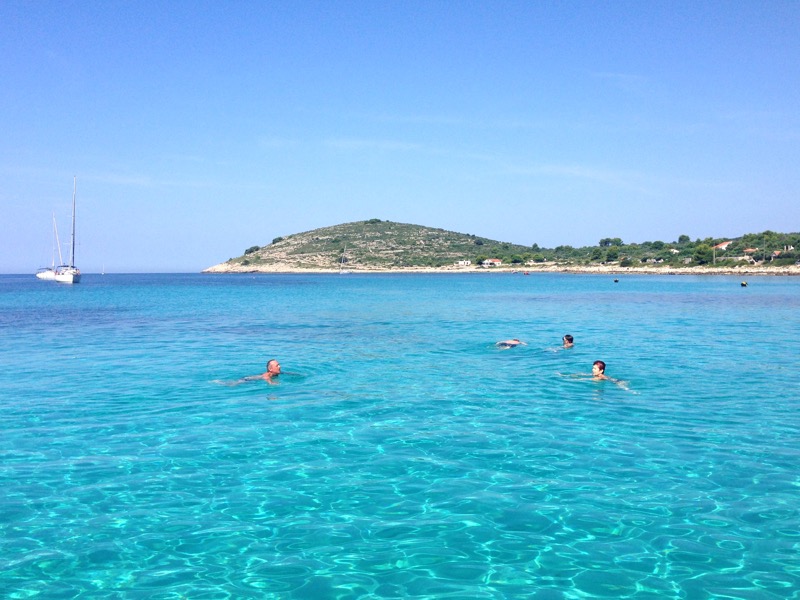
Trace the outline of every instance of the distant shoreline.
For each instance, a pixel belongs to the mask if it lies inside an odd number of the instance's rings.
[[[549,264],[518,268],[494,267],[487,268],[465,267],[442,267],[438,268],[424,267],[374,268],[349,268],[347,274],[422,274],[457,273],[462,274],[473,273],[477,274],[500,273],[512,274],[543,273],[598,274],[615,275],[635,274],[640,275],[686,275],[765,276],[800,276],[800,266],[796,265],[776,267],[767,267],[752,265],[731,268],[727,267],[722,268],[702,266],[688,267],[622,267],[610,265],[563,265]],[[222,264],[203,270],[202,273],[235,274],[338,274],[340,269],[303,268],[278,265],[264,266],[256,269],[251,266],[239,266],[233,267]]]

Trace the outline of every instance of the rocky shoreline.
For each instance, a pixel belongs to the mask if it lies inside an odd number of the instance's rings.
[[[367,273],[508,273],[565,273],[622,275],[626,274],[663,275],[787,276],[800,276],[800,266],[796,265],[775,267],[756,265],[747,265],[721,268],[704,266],[684,267],[645,266],[641,267],[622,267],[614,265],[569,265],[548,263],[520,268],[502,267],[485,268],[472,266],[468,267],[455,266],[436,268],[422,267],[384,268],[351,268],[347,271],[352,274]],[[222,263],[203,270],[202,273],[277,274],[303,273],[310,274],[338,273],[339,269],[303,268],[293,267],[282,264],[247,266]]]

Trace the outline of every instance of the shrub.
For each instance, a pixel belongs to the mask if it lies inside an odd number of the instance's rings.
[[[789,266],[793,265],[797,262],[797,258],[785,256],[787,257],[783,256],[779,258],[775,258],[767,264],[777,266]]]
[[[244,255],[246,255],[250,254],[259,250],[261,248],[258,246],[251,246],[244,251]]]
[[[713,259],[713,251],[711,247],[707,244],[699,243],[695,248],[692,258],[696,263],[701,265],[710,263]]]

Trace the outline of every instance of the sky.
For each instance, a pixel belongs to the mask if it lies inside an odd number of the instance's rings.
[[[736,236],[760,231],[800,232],[800,3],[795,1],[532,1],[414,0],[134,1],[4,0],[0,5],[0,273],[30,273],[52,262],[52,217],[55,213],[63,249],[68,253],[73,177],[77,177],[77,266],[87,272],[196,272],[288,234],[372,218],[436,227],[524,245],[597,245],[602,238],[620,237],[625,243]]]

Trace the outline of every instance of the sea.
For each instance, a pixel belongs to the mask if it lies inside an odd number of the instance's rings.
[[[32,275],[0,275],[0,597],[11,599],[470,599],[800,599],[800,278],[714,276],[547,274],[355,274],[86,274],[73,286],[39,281]],[[239,380],[261,373],[274,357],[284,370],[274,383]],[[606,361],[609,380],[595,381],[589,375],[594,360]],[[502,350],[495,342],[517,337],[527,345]],[[574,335],[575,347],[561,348],[564,334]]]

